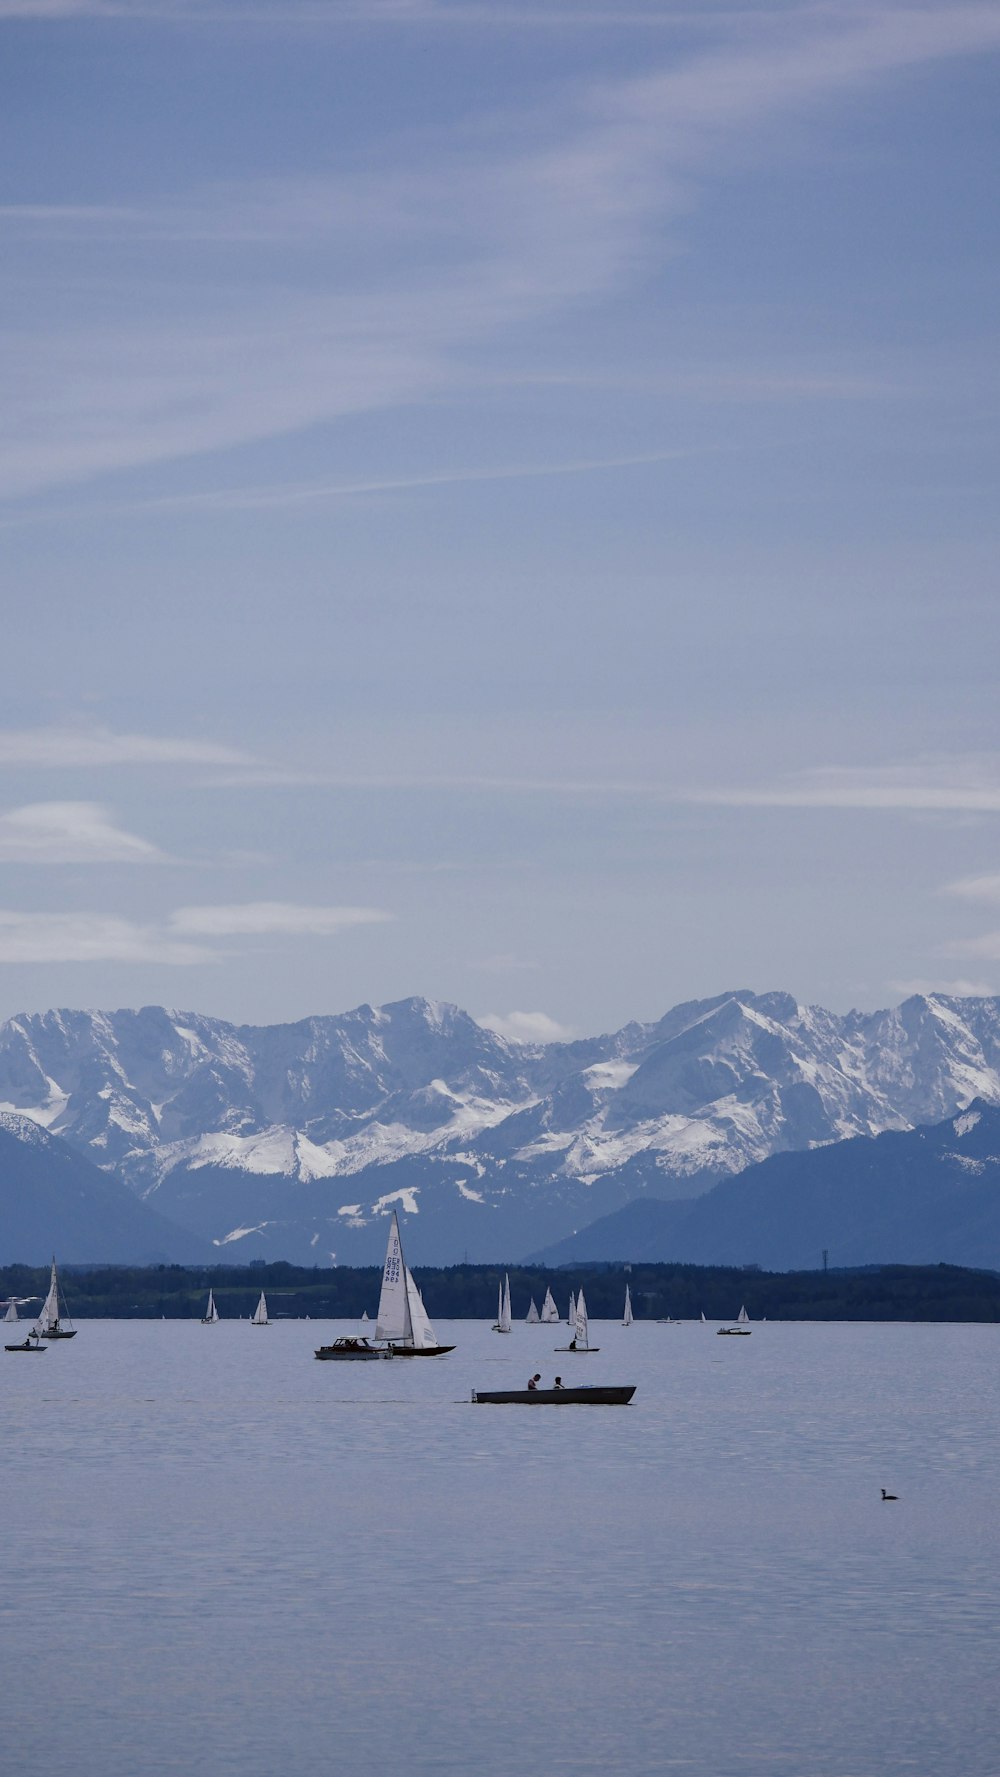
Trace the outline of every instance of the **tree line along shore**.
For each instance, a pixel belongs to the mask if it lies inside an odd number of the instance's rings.
[[[443,1318],[489,1319],[495,1315],[499,1284],[509,1274],[514,1320],[525,1319],[531,1299],[540,1304],[548,1286],[565,1317],[570,1291],[583,1282],[592,1319],[620,1319],[627,1282],[636,1319],[732,1320],[743,1303],[753,1320],[1000,1322],[1000,1273],[941,1264],[925,1267],[886,1265],[849,1270],[769,1272],[751,1268],[636,1263],[579,1266],[558,1271],[539,1267],[466,1264],[446,1268],[416,1267],[416,1274],[430,1314]],[[373,1317],[379,1300],[380,1268],[314,1268],[260,1261],[244,1266],[60,1266],[70,1313],[78,1318],[199,1318],[210,1287],[222,1318],[250,1317],[262,1289],[266,1291],[270,1318],[359,1319],[365,1310]],[[0,1268],[0,1300],[43,1298],[49,1283],[49,1268],[12,1264]],[[26,1318],[35,1304],[28,1299],[21,1311]]]

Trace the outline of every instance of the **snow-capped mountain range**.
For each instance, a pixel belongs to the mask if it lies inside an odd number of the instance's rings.
[[[244,1026],[156,1007],[114,1012],[59,1011],[13,1017],[0,1027],[0,1109],[26,1115],[117,1176],[159,1213],[213,1243],[221,1256],[368,1263],[382,1254],[385,1215],[393,1204],[406,1212],[408,1253],[417,1263],[514,1258],[560,1238],[638,1197],[689,1198],[771,1154],[938,1121],[977,1098],[1000,1104],[1000,998],[913,997],[894,1010],[840,1015],[798,1004],[789,994],[740,991],[678,1006],[659,1020],[583,1041],[533,1046],[510,1043],[453,1006],[415,999],[277,1026]]]

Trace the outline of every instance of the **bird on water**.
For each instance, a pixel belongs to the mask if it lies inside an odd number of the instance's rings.
[[[898,1496],[888,1493],[883,1487],[881,1490],[881,1495],[882,1501],[898,1501]]]

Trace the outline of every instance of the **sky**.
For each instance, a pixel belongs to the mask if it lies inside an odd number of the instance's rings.
[[[0,1016],[50,1007],[165,1004],[260,1024],[426,993],[525,1040],[593,1033],[731,988],[781,989],[840,1011],[893,1004],[912,991],[1000,992],[1000,758],[997,456],[1000,4],[585,0],[0,0],[0,281],[4,326],[0,444]]]

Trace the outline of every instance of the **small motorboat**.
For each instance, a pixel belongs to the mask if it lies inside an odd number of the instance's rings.
[[[10,1352],[44,1352],[49,1348],[41,1343],[39,1339],[29,1334],[23,1342],[5,1345],[5,1351]]]
[[[332,1344],[315,1349],[315,1358],[322,1360],[347,1361],[367,1361],[393,1358],[394,1353],[391,1346],[375,1345],[366,1338],[358,1336],[343,1336],[336,1339]]]
[[[614,1385],[559,1388],[487,1391],[473,1390],[472,1403],[489,1404],[580,1405],[627,1405],[632,1399],[637,1385],[615,1386]]]

